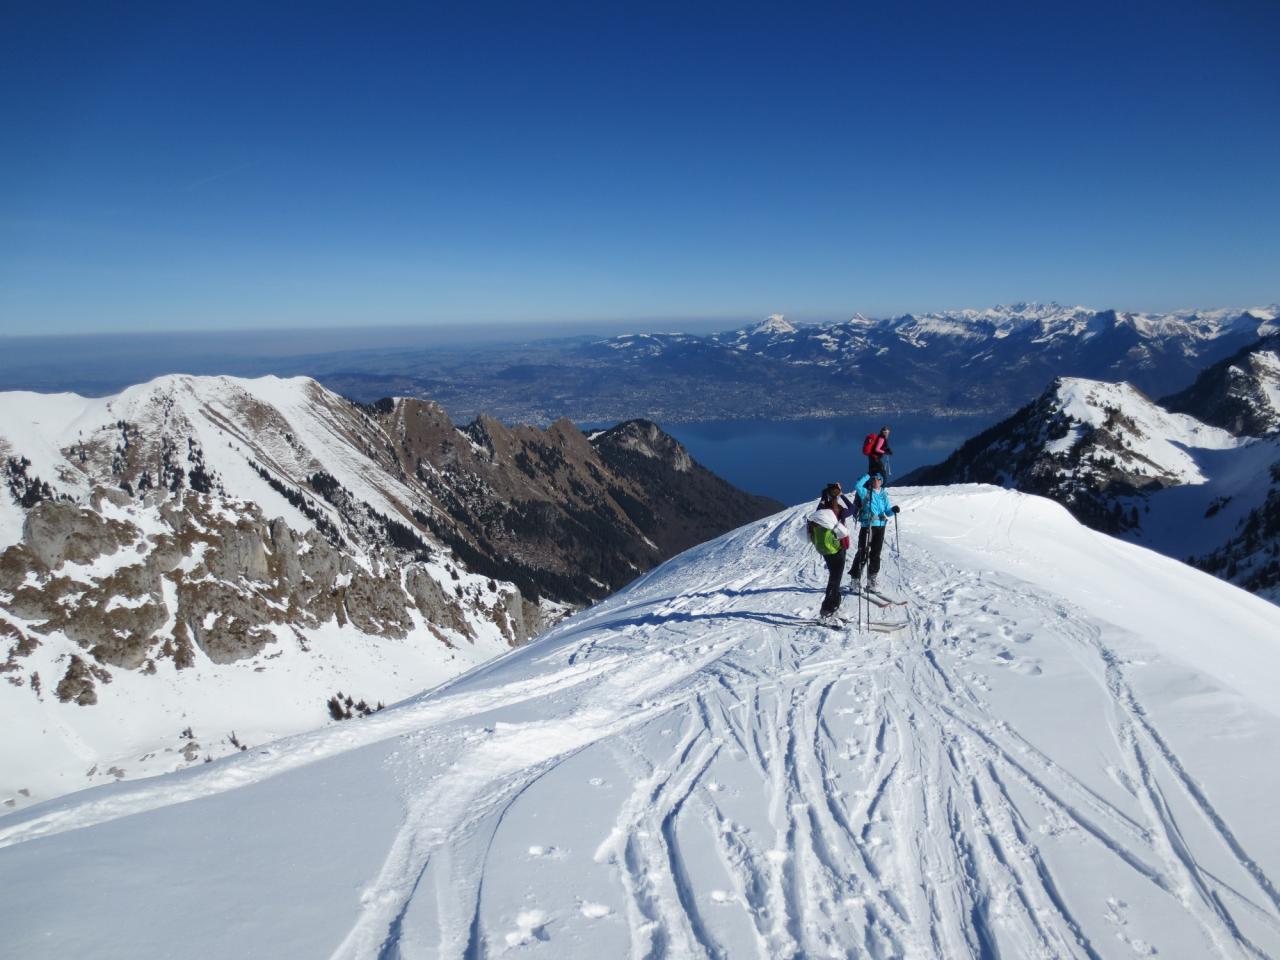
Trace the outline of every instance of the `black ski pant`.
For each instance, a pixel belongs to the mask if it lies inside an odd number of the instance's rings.
[[[841,580],[845,567],[846,551],[842,549],[836,553],[824,557],[829,573],[824,599],[821,609],[821,615],[826,616],[834,613],[839,607],[841,603]]]
[[[861,526],[859,532],[857,549],[850,574],[851,578],[856,581],[860,580],[863,567],[869,561],[869,576],[874,579],[879,573],[881,561],[881,553],[883,545],[886,526]]]

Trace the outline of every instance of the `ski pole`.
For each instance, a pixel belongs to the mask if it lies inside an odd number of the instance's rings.
[[[863,597],[862,599],[861,576],[859,570],[855,583],[856,623],[860,634],[863,628],[862,613]],[[858,533],[858,542],[860,545],[861,529],[861,522],[859,517],[856,526]],[[861,547],[855,549],[854,563],[856,568],[858,553],[855,551]]]
[[[900,529],[898,519],[898,515],[894,513],[895,541],[895,555],[900,557]]]

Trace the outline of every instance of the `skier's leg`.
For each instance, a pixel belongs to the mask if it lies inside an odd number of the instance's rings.
[[[845,551],[841,550],[835,554],[824,558],[827,564],[829,575],[823,603],[821,609],[821,615],[826,616],[834,613],[838,608],[841,602],[840,581],[844,571]]]
[[[871,527],[869,570],[869,577],[873,580],[877,578],[881,562],[881,551],[883,546],[885,527],[881,526]]]
[[[859,528],[858,546],[850,572],[850,578],[856,583],[860,581],[862,569],[866,561],[868,538],[871,527],[863,526]]]

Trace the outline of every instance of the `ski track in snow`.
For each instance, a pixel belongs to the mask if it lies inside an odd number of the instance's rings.
[[[829,630],[802,622],[816,592],[795,584],[795,555],[785,554],[775,566],[724,585],[722,565],[709,562],[691,594],[645,604],[643,586],[628,598],[640,616],[606,618],[622,632],[596,633],[563,654],[571,665],[623,650],[640,660],[607,681],[629,695],[614,711],[598,709],[604,696],[554,722],[543,749],[532,748],[542,724],[530,724],[493,745],[500,759],[467,755],[467,774],[420,794],[355,927],[334,958],[399,956],[405,917],[433,856],[447,855],[452,864],[431,894],[441,900],[434,928],[417,930],[410,955],[483,957],[501,949],[500,931],[488,929],[478,877],[503,868],[484,861],[501,819],[491,812],[518,803],[525,786],[552,773],[560,759],[604,739],[625,755],[634,784],[593,858],[612,865],[623,894],[631,958],[739,956],[744,945],[757,957],[938,956],[1098,957],[1115,954],[1116,939],[1095,943],[1060,884],[1031,824],[1045,821],[1091,845],[1112,869],[1132,873],[1192,918],[1201,939],[1192,953],[1265,957],[1235,916],[1247,911],[1274,945],[1280,929],[1280,903],[1272,880],[1247,854],[1153,727],[1098,630],[1067,607],[1012,593],[918,553],[911,558],[914,603],[911,630],[887,637]],[[937,609],[968,609],[997,623],[1004,604],[1028,607],[1092,671],[1109,707],[1114,752],[1137,802],[1121,809],[993,717],[962,659],[945,652],[950,631]],[[718,767],[746,766],[767,792],[767,823],[744,830],[706,784],[743,778]],[[688,862],[713,849],[734,902],[747,918],[747,937],[709,919],[716,905],[690,876]],[[1174,791],[1234,862],[1231,882],[1203,868],[1180,829],[1167,792]],[[627,642],[639,624],[673,635],[658,659],[672,661],[664,673],[649,673],[655,637],[646,630]],[[680,730],[668,752],[655,754],[643,727]],[[767,641],[741,641],[743,620],[771,625]],[[730,599],[754,595],[761,601],[723,612]],[[1148,944],[1130,939],[1125,953],[1142,953]]]
[[[901,559],[887,543],[882,580],[908,601],[908,628],[889,635],[814,625],[823,572],[803,548],[802,511],[790,511],[673,561],[612,600],[562,625],[540,643],[348,731],[307,735],[196,776],[129,785],[0,827],[0,846],[83,827],[235,786],[365,744],[400,737],[388,760],[405,792],[405,817],[332,958],[559,956],[657,958],[1275,956],[1280,949],[1280,898],[1273,870],[1255,857],[1149,711],[1131,674],[1135,666],[1103,622],[1010,576],[963,569],[923,545],[904,542]],[[1078,706],[1081,752],[1047,751],[1038,732],[1011,722],[1040,698]],[[1016,505],[989,542],[1015,554]],[[734,559],[745,554],[768,559],[733,576]],[[525,832],[536,822],[559,843]]]

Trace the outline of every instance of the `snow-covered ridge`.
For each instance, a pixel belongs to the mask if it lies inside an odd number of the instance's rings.
[[[650,422],[625,423],[589,439],[565,420],[539,431],[482,417],[460,430],[436,403],[401,399],[360,406],[306,379],[169,376],[107,398],[0,393],[0,680],[0,706],[9,721],[0,749],[0,803],[11,808],[96,783],[175,769],[396,700],[517,645],[572,609],[607,595],[662,559],[779,506],[736,490],[695,463],[684,449]]]
[[[1083,528],[1051,502],[992,487],[900,490],[901,557],[888,556],[884,580],[909,602],[909,627],[894,635],[836,631],[812,623],[825,574],[803,535],[803,508],[784,512],[688,552],[530,645],[447,685],[361,722],[297,737],[172,777],[119,785],[0,818],[0,919],[15,955],[60,955],[86,943],[103,956],[170,957],[176,944],[200,943],[202,957],[336,957],[510,955],[545,957],[1047,956],[1069,958],[1268,956],[1280,952],[1280,848],[1270,814],[1280,770],[1259,760],[1280,748],[1280,610],[1181,564]]]
[[[1168,412],[1126,383],[1111,384],[1077,378],[1062,378],[1057,387],[1058,410],[1074,423],[1100,430],[1113,424],[1124,436],[1117,448],[1109,450],[1113,461],[1131,477],[1152,477],[1167,485],[1203,483],[1205,478],[1189,450],[1228,450],[1241,446],[1245,442],[1222,429],[1204,424],[1189,415]],[[1046,446],[1052,452],[1066,452],[1069,437]]]
[[[1204,423],[1187,414],[1168,412],[1128,383],[1109,383],[1081,378],[1060,377],[1036,400],[982,435],[966,443],[943,464],[917,471],[919,478],[935,482],[987,481],[1057,497],[1091,485],[1099,490],[1113,484],[1122,487],[1126,493],[1206,482],[1196,451],[1231,451],[1249,443],[1225,430]]]
[[[1130,385],[1061,377],[1042,396],[1004,421],[965,443],[943,463],[916,471],[906,480],[925,483],[988,482],[1051,497],[1091,526],[1147,545],[1216,573],[1264,597],[1280,602],[1280,545],[1274,516],[1280,509],[1280,436],[1242,437],[1183,412],[1174,412],[1152,401]],[[1192,388],[1174,398],[1182,411],[1202,409],[1220,423],[1276,429],[1265,394],[1271,383],[1269,353],[1254,351],[1241,361],[1247,372],[1226,361],[1206,372]]]

